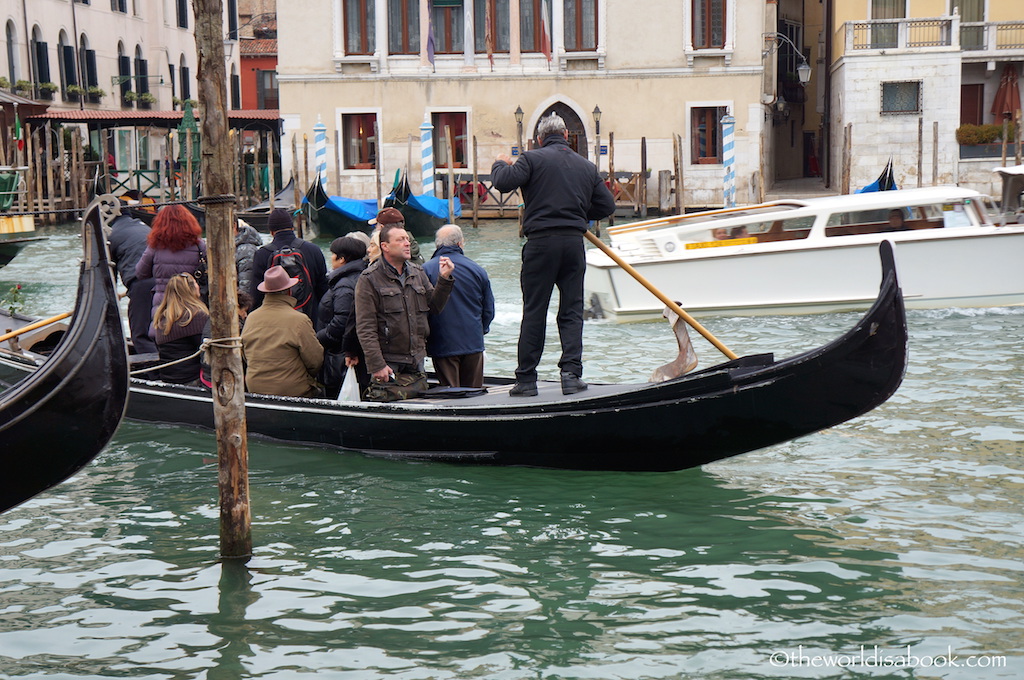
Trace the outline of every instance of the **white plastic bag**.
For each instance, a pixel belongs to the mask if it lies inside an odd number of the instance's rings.
[[[354,368],[350,367],[346,372],[339,394],[337,402],[360,402],[360,393],[359,386]]]

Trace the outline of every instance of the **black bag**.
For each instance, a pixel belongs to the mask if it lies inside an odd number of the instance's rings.
[[[365,401],[386,402],[398,401],[417,397],[422,395],[428,388],[426,373],[420,372],[416,373],[396,373],[393,380],[385,383],[372,380],[362,396]]]
[[[298,278],[300,282],[291,289],[291,294],[296,300],[295,309],[301,310],[308,304],[318,302],[313,300],[314,288],[312,284],[312,279],[300,248],[302,243],[301,239],[296,238],[291,244],[273,252],[268,267],[282,266],[291,277]]]
[[[208,301],[209,289],[209,281],[207,255],[205,251],[197,244],[197,249],[199,252],[199,259],[197,267],[193,274],[199,286],[201,296],[204,301]]]

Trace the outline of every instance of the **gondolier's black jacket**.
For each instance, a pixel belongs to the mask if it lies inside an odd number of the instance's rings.
[[[614,212],[615,206],[614,198],[592,163],[573,151],[562,134],[550,134],[543,141],[543,147],[525,152],[512,166],[497,160],[491,170],[493,187],[505,193],[521,188],[525,204],[523,232],[528,238],[543,233],[569,233],[573,230],[581,232],[586,231],[589,221],[603,219]]]

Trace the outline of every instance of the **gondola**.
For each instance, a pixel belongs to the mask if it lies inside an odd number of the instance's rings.
[[[537,397],[509,398],[509,380],[490,379],[485,394],[453,399],[450,391],[438,390],[436,395],[388,404],[277,397],[252,394],[245,396],[249,436],[361,452],[373,456],[484,465],[508,465],[571,469],[667,471],[685,469],[788,441],[855,418],[885,402],[901,384],[907,361],[907,321],[889,243],[881,244],[883,277],[879,295],[873,307],[844,335],[822,347],[779,361],[769,354],[747,356],[663,382],[628,384],[592,384],[589,390],[566,397],[556,382],[541,382]],[[141,421],[214,429],[210,391],[133,378],[127,417]]]
[[[120,197],[127,203],[124,207],[129,215],[151,226],[160,207],[167,203],[158,203],[150,197],[144,197],[140,200],[129,195]],[[191,201],[182,203],[197,220],[201,227],[205,228],[205,209],[199,204]]]
[[[269,199],[243,210],[236,211],[236,217],[244,221],[251,226],[261,232],[267,232],[267,220],[272,209],[277,207],[291,212],[295,211],[294,187],[294,178],[290,178],[286,186],[276,193],[272,207]]]
[[[354,231],[370,233],[373,228],[368,221],[377,215],[377,202],[372,199],[352,199],[339,196],[328,196],[319,178],[315,178],[302,201],[302,210],[308,222],[322,238],[335,238]]]
[[[31,353],[22,354],[5,342],[3,355],[30,363],[32,372],[14,374],[15,381],[0,396],[0,467],[0,513],[66,480],[94,458],[112,438],[124,414],[129,387],[127,352],[116,294],[102,229],[118,207],[118,199],[108,195],[97,198],[86,211],[82,232],[84,253],[74,314],[63,337],[41,363],[36,363]]]
[[[417,195],[413,194],[406,175],[402,173],[397,179],[391,193],[384,199],[384,207],[394,207],[404,215],[406,229],[414,238],[433,238],[438,228],[449,221],[449,201],[430,195]],[[461,201],[457,200],[454,203],[454,217],[461,217]]]

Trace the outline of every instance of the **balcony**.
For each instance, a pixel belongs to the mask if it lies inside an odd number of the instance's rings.
[[[960,42],[964,61],[1017,60],[1024,59],[1024,21],[1012,21],[1008,22],[960,22]]]
[[[845,27],[845,50],[847,54],[870,50],[874,51],[887,50],[917,50],[929,48],[942,48],[959,47],[959,18],[955,17],[874,20],[859,22],[846,22]]]
[[[847,22],[844,26],[844,42],[846,54],[880,51],[926,50],[932,48],[961,50],[963,60],[977,62],[1019,60],[1024,59],[1024,21],[992,22],[961,22],[958,15],[943,17],[911,18]]]

